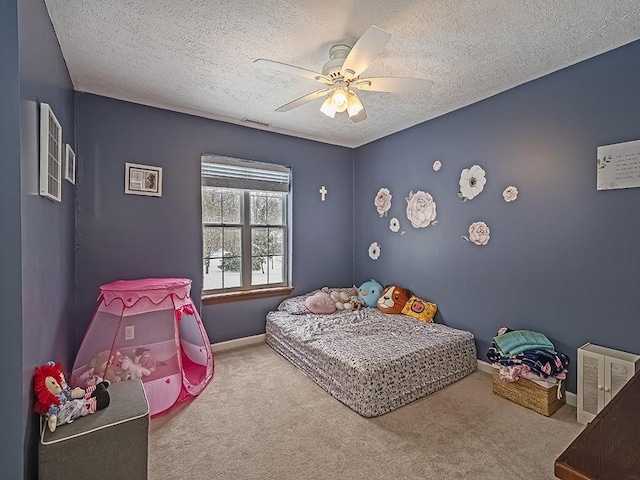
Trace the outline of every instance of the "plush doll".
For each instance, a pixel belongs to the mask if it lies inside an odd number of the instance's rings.
[[[147,348],[141,347],[135,350],[134,355],[134,363],[140,365],[148,370],[152,373],[155,371],[158,364],[155,354]]]
[[[111,350],[103,350],[90,360],[89,367],[94,369],[93,375],[99,376],[112,383],[123,381],[130,379],[130,373],[126,370],[122,368],[121,361],[124,356],[120,351],[116,350],[111,354]]]
[[[357,295],[351,295],[345,291],[332,291],[330,295],[331,299],[335,304],[336,310],[355,311],[359,310],[363,307],[364,303]]]
[[[69,423],[82,416],[94,413],[99,410],[106,408],[110,402],[110,396],[107,390],[109,383],[104,381],[95,386],[91,386],[84,390],[78,387],[71,389],[67,384],[59,363],[49,362],[40,367],[36,367],[34,375],[34,387],[36,394],[36,401],[33,409],[41,415],[45,416],[49,430],[53,433],[58,425]]]
[[[333,301],[331,297],[326,293],[321,291],[309,296],[305,300],[305,305],[312,313],[319,314],[330,314],[336,312],[336,306]]]
[[[376,308],[376,302],[381,293],[383,289],[382,285],[373,279],[362,284],[358,289],[358,296],[362,301],[366,307],[372,308]]]
[[[78,378],[78,382],[85,387],[90,386],[94,386],[105,380],[103,378],[93,372],[95,372],[95,368],[90,368],[82,373]]]
[[[385,313],[392,314],[397,314],[401,313],[412,294],[408,289],[394,285],[390,285],[385,287],[385,288],[377,301],[377,305],[378,309]]]
[[[121,365],[124,371],[130,371],[130,378],[141,379],[146,376],[151,375],[151,371],[141,365],[134,363],[132,359],[128,356],[124,356],[121,361]]]
[[[337,310],[351,310],[350,297],[351,297],[347,292],[335,290],[330,292],[330,298],[334,303]]]

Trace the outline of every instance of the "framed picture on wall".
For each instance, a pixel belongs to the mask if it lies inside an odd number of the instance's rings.
[[[129,194],[151,196],[162,197],[162,168],[158,167],[131,163],[125,163],[125,193]]]
[[[54,113],[49,105],[45,103],[40,103],[40,172],[39,193],[44,197],[59,202],[61,201],[63,152],[62,143],[62,128]]]
[[[73,150],[69,144],[66,144],[65,172],[65,179],[75,185],[76,169],[76,156]]]

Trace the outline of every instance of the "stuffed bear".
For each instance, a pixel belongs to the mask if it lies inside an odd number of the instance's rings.
[[[358,297],[366,307],[371,308],[376,308],[376,302],[381,293],[383,289],[382,285],[372,278],[371,280],[363,283],[358,289]]]
[[[408,289],[394,285],[390,285],[385,287],[385,288],[377,301],[377,305],[378,309],[387,314],[397,314],[401,313],[412,294]]]
[[[60,365],[51,361],[40,367],[36,367],[33,380],[36,397],[34,408],[36,412],[46,417],[46,421],[50,431],[54,432],[58,425],[69,423],[80,417],[88,415],[107,407],[110,402],[110,396],[107,390],[109,382],[104,381],[95,386],[91,386],[84,390],[78,387],[71,389],[67,384]]]

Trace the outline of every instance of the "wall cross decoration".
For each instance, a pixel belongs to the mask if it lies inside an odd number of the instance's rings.
[[[319,191],[321,193],[322,201],[325,201],[325,197],[328,192],[325,187],[324,184]]]

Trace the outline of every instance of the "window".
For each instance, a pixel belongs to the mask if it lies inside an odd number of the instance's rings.
[[[288,247],[289,243],[288,224],[290,169],[283,166],[217,156],[202,156],[201,177],[203,268],[203,292],[210,293],[262,289],[288,285]]]

